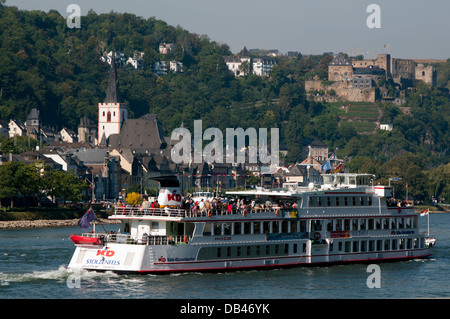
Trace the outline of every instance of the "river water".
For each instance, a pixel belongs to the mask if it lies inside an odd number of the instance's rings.
[[[0,230],[0,299],[172,299],[289,299],[313,299],[318,298],[335,299],[436,298],[450,298],[450,213],[430,214],[430,233],[438,239],[431,258],[380,264],[380,288],[368,288],[367,279],[372,273],[367,270],[368,265],[358,264],[323,267],[305,267],[259,271],[244,271],[214,274],[191,273],[171,275],[119,275],[111,273],[77,272],[66,269],[74,250],[74,246],[68,235],[73,233],[77,234],[81,232],[79,227],[6,230]],[[420,217],[421,229],[427,231],[427,217]],[[107,225],[107,229],[116,230],[119,225]]]

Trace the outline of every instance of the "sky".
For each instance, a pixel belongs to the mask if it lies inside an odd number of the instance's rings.
[[[191,33],[206,34],[211,40],[228,45],[233,53],[238,53],[245,46],[249,49],[277,49],[282,53],[297,51],[303,54],[321,54],[325,52],[344,52],[352,55],[362,54],[367,58],[373,58],[380,53],[390,53],[392,57],[411,59],[450,59],[450,0],[263,0],[91,0],[6,0],[6,6],[16,6],[20,9],[49,11],[53,8],[65,17],[71,14],[66,8],[71,4],[78,4],[81,10],[81,27],[83,27],[83,16],[92,8],[96,13],[121,12],[131,13],[143,18],[155,17],[175,26],[180,26]],[[380,10],[380,28],[368,28],[367,21],[375,12],[366,10],[370,4],[377,4]]]

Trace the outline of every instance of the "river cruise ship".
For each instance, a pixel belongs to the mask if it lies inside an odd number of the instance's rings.
[[[342,264],[356,262],[372,263],[423,258],[431,256],[434,240],[419,232],[419,223],[421,219],[412,206],[392,201],[391,186],[373,186],[373,176],[366,174],[353,174],[341,173],[325,175],[323,185],[288,191],[258,189],[250,191],[232,192],[227,194],[235,199],[226,205],[218,202],[201,210],[195,209],[195,203],[183,210],[180,189],[176,178],[158,180],[161,185],[158,201],[161,205],[157,208],[116,207],[110,219],[122,221],[118,232],[92,232],[73,237],[76,248],[68,268],[101,271],[111,271],[119,273],[156,274],[179,272],[198,272],[280,268],[278,267]]]

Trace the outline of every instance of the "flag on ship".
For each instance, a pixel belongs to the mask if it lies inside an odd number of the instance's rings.
[[[90,226],[90,222],[95,219],[97,219],[96,215],[91,206],[88,211],[84,214],[78,222],[78,224],[82,229],[83,231],[89,228]]]
[[[321,170],[322,172],[328,170],[332,169],[331,168],[330,162],[328,161],[326,162],[325,163],[321,165]]]
[[[427,208],[427,209],[421,212],[420,211],[420,216],[424,216],[429,214],[429,208]]]
[[[334,169],[333,173],[336,173],[340,171],[342,167],[342,164],[340,164]]]

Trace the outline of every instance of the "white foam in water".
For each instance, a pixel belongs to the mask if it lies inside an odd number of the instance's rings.
[[[57,270],[43,271],[35,271],[31,273],[0,273],[0,286],[7,286],[11,283],[25,283],[38,280],[49,280],[66,281],[69,277],[74,275],[79,276],[80,280],[86,281],[90,281],[96,279],[109,278],[113,276],[119,276],[111,272],[98,273],[96,272],[67,269],[63,264]]]

